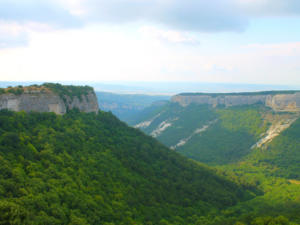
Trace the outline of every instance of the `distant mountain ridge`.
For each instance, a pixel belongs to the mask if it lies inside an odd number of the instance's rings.
[[[42,85],[33,85],[24,87],[22,86],[4,88],[0,89],[0,109],[6,109],[14,111],[23,111],[28,112],[32,111],[39,112],[53,112],[60,115],[64,114],[69,110],[76,108],[83,112],[98,112],[99,108],[96,96],[94,92],[92,87],[86,86],[65,86],[58,84],[46,83]]]
[[[265,91],[263,92],[256,92],[234,93],[198,93],[185,93],[173,96],[171,99],[172,102],[177,102],[182,106],[186,106],[193,103],[198,104],[207,104],[211,105],[215,107],[219,105],[223,105],[227,107],[244,105],[263,104],[268,107],[272,108],[275,111],[298,112],[300,111],[300,91]]]
[[[271,91],[269,92],[231,93],[184,93],[173,96],[169,102],[161,106],[153,106],[145,110],[138,118],[135,124],[135,127],[154,137],[172,149],[186,156],[196,160],[214,165],[231,163],[240,160],[247,155],[255,148],[264,148],[285,130],[289,128],[300,116],[300,91]]]
[[[119,94],[107,92],[100,92],[96,91],[96,95],[98,99],[98,103],[101,110],[106,111],[110,111],[121,120],[129,124],[130,124],[135,120],[137,115],[143,110],[151,105],[152,103],[169,100],[171,96],[161,95],[152,95],[130,94]]]

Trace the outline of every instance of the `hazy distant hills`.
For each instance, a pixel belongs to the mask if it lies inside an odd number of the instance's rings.
[[[190,158],[203,162],[215,165],[236,162],[240,160],[251,152],[254,148],[265,148],[273,139],[291,126],[299,116],[300,94],[298,98],[298,92],[279,92],[265,93],[258,94],[242,94],[226,95],[198,95],[192,94],[189,98],[188,94],[180,96],[173,97],[171,101],[163,105],[148,107],[137,119],[135,126],[140,129],[156,138],[171,148]]]
[[[81,86],[86,85],[93,87],[95,91],[114,93],[121,94],[133,94],[156,95],[174,95],[178,93],[197,92],[215,93],[246,92],[260,91],[279,90],[295,90],[300,89],[300,86],[296,84],[294,85],[281,85],[259,84],[250,84],[228,83],[216,83],[194,82],[169,82],[165,81],[157,82],[133,82],[117,81],[113,82],[83,81],[51,81],[55,83],[57,82],[64,85],[77,85]],[[16,86],[21,85],[26,86],[36,84],[41,84],[46,82],[44,81],[29,81],[25,82],[19,81],[0,81],[0,87],[5,88],[8,86]]]
[[[141,111],[148,107],[153,103],[158,101],[162,101],[169,100],[171,96],[159,95],[151,95],[129,94],[118,94],[106,92],[96,92],[100,109],[104,111],[110,111],[120,119],[130,124],[136,120],[136,116],[138,116]]]

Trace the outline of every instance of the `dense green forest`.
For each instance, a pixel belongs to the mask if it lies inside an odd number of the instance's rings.
[[[255,106],[240,106],[214,110],[214,113],[217,114],[217,122],[211,125],[206,131],[193,136],[185,145],[177,149],[177,151],[190,158],[213,165],[216,165],[237,162],[245,156],[250,153],[251,146],[259,140],[261,135],[267,130],[268,124],[262,119],[262,114],[266,109],[259,105]]]
[[[219,212],[242,201],[253,198],[256,188],[239,182],[231,182],[221,174],[217,175],[216,171],[185,158],[163,146],[154,139],[145,135],[141,132],[122,123],[110,113],[81,113],[75,110],[61,116],[50,113],[33,113],[0,111],[0,224],[201,224],[205,217],[208,221],[211,215],[215,215]]]
[[[213,169],[181,156],[165,147],[152,138],[133,128],[129,127],[110,113],[99,111],[98,115],[94,113],[83,113],[73,110],[62,116],[51,113],[33,113],[0,111],[0,224],[157,224],[164,225],[168,224],[225,225],[300,224],[300,181],[277,177],[276,169],[257,159],[256,149],[246,161],[217,167]],[[294,134],[297,140],[297,129],[299,129],[299,120],[285,134]],[[249,132],[256,133],[249,126]],[[225,117],[230,116],[222,112]]]
[[[208,105],[191,104],[185,107],[183,107],[176,103],[169,103],[154,109],[152,107],[148,109],[151,113],[144,113],[145,117],[139,117],[137,123],[144,121],[150,120],[151,122],[148,126],[139,128],[146,133],[154,136],[161,142],[170,147],[175,147],[175,150],[184,155],[195,160],[213,165],[225,164],[235,162],[241,159],[249,153],[251,147],[260,139],[260,135],[266,131],[269,125],[263,118],[263,113],[269,110],[260,104],[248,106],[237,106],[228,108],[222,107],[213,108],[212,106]],[[165,124],[169,124],[169,126],[159,132],[160,128]],[[186,144],[178,145],[182,140],[186,140]]]
[[[144,109],[141,113],[134,116],[135,121],[146,122],[141,124],[140,129],[158,139],[153,138],[119,120],[110,112],[82,113],[75,109],[63,115],[47,113],[0,111],[0,224],[36,224],[82,224],[125,225],[133,224],[166,225],[291,225],[300,224],[300,153],[300,118],[272,141],[260,147],[253,148],[254,144],[264,136],[275,120],[296,118],[297,114],[275,113],[260,104],[248,106],[220,107],[193,104],[183,107],[176,103],[158,102]],[[89,87],[63,86],[59,84],[45,84],[26,87],[9,88],[1,91],[17,94],[23,93],[26,88],[50,90],[62,96],[79,97],[93,90]],[[162,144],[172,147],[172,151]],[[215,167],[206,166],[203,162]]]
[[[275,176],[283,177],[291,179],[296,179],[300,180],[300,121],[299,117],[289,128],[284,131],[264,148],[257,148],[248,156],[246,160],[253,163],[255,165],[263,165],[268,168],[267,172]]]
[[[151,116],[151,117],[155,118],[150,125],[144,128],[143,131],[149,134],[156,130],[159,125],[163,123],[169,123],[173,125],[164,130],[158,136],[157,134],[157,139],[168,146],[176,145],[179,140],[184,138],[191,134],[194,130],[204,125],[209,121],[216,119],[216,114],[209,107],[201,105],[192,104],[188,107],[184,108],[176,103],[169,103],[161,107],[160,107],[158,112],[155,110]]]
[[[219,173],[244,186],[255,191],[256,195],[253,199],[241,202],[220,212],[215,215],[217,219],[206,217],[200,224],[255,224],[259,225],[270,224],[300,224],[300,169],[299,165],[300,159],[300,119],[298,119],[289,127],[269,142],[260,147],[254,147],[256,142],[267,134],[272,124],[280,124],[285,120],[299,117],[298,113],[275,112],[260,104],[248,106],[220,107],[214,108],[208,105],[189,104],[186,108],[172,102],[152,111],[142,120],[151,122],[144,127],[139,128],[150,135],[164,124],[171,124],[159,134],[156,138],[170,147],[180,140],[186,140],[185,144],[177,147],[174,150],[188,157],[208,164],[217,168]],[[194,132],[201,127],[205,128],[198,132]]]

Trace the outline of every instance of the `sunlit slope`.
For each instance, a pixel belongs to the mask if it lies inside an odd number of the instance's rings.
[[[139,126],[143,131],[155,137],[163,143],[182,154],[199,161],[207,163],[218,164],[233,162],[248,154],[251,148],[259,139],[261,134],[266,131],[268,125],[263,118],[263,113],[266,109],[262,105],[244,106],[239,106],[227,108],[221,107],[214,108],[208,105],[201,105],[193,104],[183,107],[175,103],[170,103],[150,118],[148,126]],[[145,121],[138,124],[145,124]]]
[[[297,119],[290,127],[285,130],[279,135],[276,137],[269,143],[259,148],[256,148],[249,157],[248,160],[259,165],[260,164],[268,167],[273,175],[279,176],[291,179],[296,179],[300,180],[300,119]]]
[[[133,128],[128,127],[111,114],[99,111],[98,116],[94,113],[81,113],[73,110],[61,117],[52,113],[32,113],[0,111],[0,222],[6,224],[167,224],[194,224],[202,216],[213,210],[234,205],[245,198],[247,194],[236,184],[216,174],[212,169],[195,163],[183,157],[160,144],[154,139]]]
[[[279,135],[299,118],[299,113],[281,112],[275,112],[271,109],[261,104],[234,106],[229,107],[219,106],[215,107],[207,104],[190,104],[186,106],[182,106],[179,104],[170,102],[157,109],[153,110],[151,115],[148,113],[143,119],[136,122],[136,127],[151,135],[172,149],[190,158],[203,162],[215,165],[218,164],[224,164],[236,162],[249,154],[256,147],[260,148],[271,142],[275,137]]]

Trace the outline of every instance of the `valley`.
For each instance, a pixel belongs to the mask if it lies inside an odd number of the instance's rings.
[[[41,101],[27,112],[18,108],[9,108],[4,99],[32,99],[32,93],[25,95],[20,86],[14,91],[2,90],[3,107],[0,113],[0,221],[5,224],[100,224],[109,225],[116,224],[201,225],[227,225],[300,224],[300,165],[300,118],[297,108],[299,104],[284,100],[284,105],[277,101],[276,105],[281,105],[279,111],[261,102],[249,100],[244,104],[227,105],[192,102],[182,104],[172,100],[155,102],[134,115],[136,128],[129,127],[110,112],[90,110],[98,106],[98,102],[93,101],[86,102],[85,94],[94,95],[90,88],[48,84],[25,89],[49,90],[35,92],[35,99],[56,95],[55,101],[67,109],[64,113],[58,113]],[[80,104],[89,105],[91,108],[84,108]],[[76,104],[72,103],[72,99],[77,99]],[[45,111],[35,111],[36,107]]]
[[[173,96],[171,101],[165,104],[148,115],[149,119],[138,121],[135,127],[139,128],[148,134],[154,137],[171,148],[186,156],[204,163],[215,164],[223,164],[235,162],[241,159],[250,153],[252,149],[259,148],[263,148],[275,138],[292,125],[299,117],[299,103],[298,92],[287,92],[240,93],[228,94],[184,94]],[[273,102],[274,108],[270,107],[270,102]],[[151,112],[151,107],[147,110]],[[289,107],[293,104],[294,108]],[[279,106],[282,108],[278,111]]]
[[[98,100],[99,108],[104,111],[111,111],[115,115],[121,120],[126,122],[130,125],[134,121],[137,115],[146,108],[155,102],[161,102],[168,101],[171,97],[167,95],[160,95],[126,94],[120,94],[107,92],[103,92],[97,91],[96,94]]]
[[[0,225],[300,225],[300,4],[299,0],[130,0],[0,0]]]

